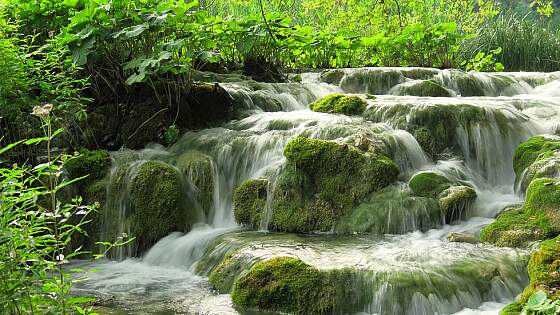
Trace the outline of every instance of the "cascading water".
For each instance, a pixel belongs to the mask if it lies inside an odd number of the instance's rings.
[[[113,303],[135,312],[156,313],[236,314],[228,295],[213,294],[202,272],[220,261],[226,254],[243,255],[258,260],[276,256],[294,256],[324,270],[350,268],[356,272],[356,286],[361,290],[359,301],[351,305],[349,313],[364,314],[497,314],[498,310],[520,293],[527,281],[523,270],[525,252],[464,243],[450,243],[446,237],[451,232],[476,233],[504,208],[523,200],[513,192],[515,178],[511,162],[514,149],[532,135],[556,132],[560,100],[553,90],[560,78],[559,73],[484,74],[445,70],[406,68],[369,68],[336,70],[302,75],[303,83],[272,84],[249,81],[237,77],[222,84],[236,101],[238,119],[216,128],[187,133],[171,148],[152,146],[139,152],[115,152],[104,220],[104,237],[130,232],[128,214],[131,210],[127,186],[144,160],[157,160],[172,165],[183,179],[189,205],[202,215],[187,234],[173,233],[160,240],[140,258],[130,258],[134,250],[123,248],[115,255],[126,260],[96,264],[103,271],[89,274],[89,279],[76,290],[115,297]],[[374,194],[361,205],[368,217],[358,216],[345,218],[337,230],[351,233],[361,229],[368,232],[401,234],[364,237],[325,235],[319,237],[266,233],[271,219],[273,193],[276,189],[275,179],[287,162],[282,152],[288,141],[300,135],[345,143],[370,152],[388,151],[401,170],[399,183]],[[434,215],[429,200],[410,196],[407,181],[419,171],[429,171],[475,187],[478,197],[466,219],[452,225],[443,225]],[[235,223],[232,210],[233,191],[250,178],[268,178],[266,207],[257,232],[243,232]],[[363,93],[369,105],[362,118],[311,112],[307,108],[309,103],[332,92],[347,93]],[[203,199],[201,186],[205,185],[191,167],[185,171],[180,162],[185,155],[194,152],[209,157],[212,196]],[[410,91],[428,81],[440,84],[445,95],[406,96]],[[420,139],[425,134],[442,137],[434,141]],[[491,276],[487,282],[472,279]]]

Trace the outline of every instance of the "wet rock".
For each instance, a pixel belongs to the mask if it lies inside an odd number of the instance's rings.
[[[250,270],[255,263],[253,257],[249,255],[233,252],[226,255],[222,261],[214,268],[212,270],[208,276],[209,282],[215,290],[222,294],[228,294],[232,291],[235,281],[243,274]]]
[[[555,136],[538,136],[530,139],[518,146],[513,157],[513,165],[518,180],[520,179],[526,169],[530,167],[533,163],[553,157],[556,153],[560,152],[560,138]]]
[[[411,178],[409,182],[409,186],[413,193],[418,196],[435,198],[439,196],[445,190],[452,186],[452,182],[443,175],[432,172],[420,172]]]
[[[393,87],[398,84],[405,82],[405,78],[399,70],[390,68],[365,68],[363,69],[357,69],[352,71],[344,76],[340,83],[340,87],[346,92],[353,93],[371,94],[378,95],[385,94]]]
[[[464,243],[475,244],[480,243],[480,241],[475,235],[467,233],[463,233],[453,232],[447,236],[447,240],[450,242],[455,242]]]
[[[472,187],[466,186],[452,186],[442,192],[438,197],[438,201],[440,208],[444,214],[446,223],[448,223],[466,218],[469,210],[477,197],[476,191]]]
[[[250,58],[245,60],[244,64],[243,73],[251,78],[256,81],[274,83],[285,82],[287,78],[285,74],[282,71],[281,66],[264,61]]]

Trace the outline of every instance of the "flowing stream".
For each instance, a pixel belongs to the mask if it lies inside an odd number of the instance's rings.
[[[201,152],[211,158],[213,191],[207,212],[196,201],[190,205],[203,215],[188,234],[174,233],[162,239],[139,258],[134,258],[134,248],[120,248],[113,261],[79,263],[88,271],[80,275],[85,280],[74,288],[77,293],[92,294],[101,297],[115,314],[240,314],[233,307],[229,296],[212,291],[204,272],[229,252],[256,260],[279,256],[295,256],[322,270],[349,269],[356,273],[356,300],[348,302],[347,314],[495,314],[518,295],[528,282],[525,269],[527,251],[476,244],[448,242],[447,237],[451,231],[476,234],[506,207],[521,203],[524,197],[514,191],[515,176],[511,160],[516,147],[531,136],[557,132],[560,113],[560,73],[465,73],[460,71],[410,68],[366,68],[302,74],[302,83],[259,83],[239,77],[208,76],[222,84],[235,100],[238,118],[220,127],[187,133],[170,149],[152,144],[143,150],[115,152],[111,178],[118,176],[119,166],[126,165],[125,181],[133,176],[138,164],[146,160],[159,160],[171,163],[187,152]],[[245,231],[235,223],[232,210],[233,190],[249,178],[270,177],[269,191],[274,189],[274,178],[286,163],[282,150],[290,139],[302,134],[311,137],[350,143],[372,143],[390,152],[401,169],[399,181],[385,197],[372,200],[386,214],[381,219],[385,230],[395,234],[337,236],[332,234],[300,235],[267,232],[269,216],[264,216],[259,231]],[[405,198],[408,180],[417,172],[429,170],[466,182],[476,188],[478,198],[465,220],[454,224],[425,229],[415,218],[423,211],[429,211],[430,205]],[[419,115],[450,107],[458,109],[482,108],[484,115],[478,122],[460,122],[448,126],[453,129],[456,151],[433,156],[424,152],[408,128]],[[312,112],[307,108],[310,102],[334,92],[360,95],[369,102],[363,118]],[[125,218],[128,207],[127,190],[108,185],[109,195],[105,213],[105,230],[129,233]],[[447,97],[409,96],[410,87],[428,80],[439,83],[448,93]],[[187,173],[184,188],[192,195],[200,194]]]

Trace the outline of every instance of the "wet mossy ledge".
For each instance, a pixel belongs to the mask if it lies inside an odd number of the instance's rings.
[[[376,123],[387,123],[396,129],[403,129],[412,134],[426,153],[435,159],[447,156],[451,153],[462,155],[461,144],[459,140],[459,130],[469,133],[472,127],[487,124],[497,125],[498,130],[509,130],[511,119],[503,112],[468,104],[444,104],[418,105],[411,101],[410,103],[401,103],[390,105],[378,104],[368,107],[362,115],[366,119]]]
[[[349,115],[359,115],[363,113],[367,106],[367,101],[358,96],[349,96],[341,94],[336,93],[327,96],[314,102],[309,105],[310,109],[316,112],[333,113]]]
[[[366,196],[395,182],[399,173],[399,168],[390,158],[381,153],[367,153],[347,144],[311,138],[298,137],[291,140],[284,149],[284,154],[288,162],[274,181],[270,206],[271,214],[268,228],[275,231],[307,233],[318,231],[324,232],[331,231],[341,217],[346,214]],[[238,223],[254,227],[261,221],[268,195],[267,182],[252,179],[240,186],[234,193],[234,212]]]
[[[520,314],[530,297],[540,291],[544,292],[550,300],[555,301],[560,298],[560,274],[558,270],[560,269],[560,236],[541,243],[538,250],[531,255],[528,265],[528,273],[530,282],[521,295],[518,300],[507,306],[500,312],[500,315],[516,315]]]
[[[402,95],[416,96],[423,97],[452,97],[453,93],[434,80],[415,80],[417,81],[408,82],[403,84],[396,87],[391,91],[393,94]]]
[[[524,247],[535,241],[547,239],[560,234],[560,182],[555,179],[548,179],[547,178],[534,180],[530,185],[527,191],[526,201],[522,207],[515,209],[507,210],[498,217],[495,222],[483,228],[480,235],[482,241],[499,246],[510,247]]]

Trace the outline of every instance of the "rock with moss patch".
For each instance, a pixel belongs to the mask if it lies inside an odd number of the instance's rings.
[[[242,309],[254,309],[264,311],[282,312],[296,314],[331,314],[337,311],[337,307],[346,297],[348,288],[339,284],[345,281],[339,274],[320,271],[297,258],[285,257],[276,257],[269,260],[257,263],[248,273],[242,276],[235,282],[232,294],[233,304]]]
[[[188,231],[190,224],[196,222],[195,215],[184,209],[184,197],[182,193],[183,189],[177,170],[168,164],[157,161],[146,161],[139,166],[129,185],[129,191],[131,207],[130,220],[132,234],[136,237],[135,243],[139,252],[144,251],[160,239],[175,231]]]
[[[201,208],[206,215],[208,215],[213,203],[214,179],[214,165],[210,156],[198,151],[187,151],[181,155],[176,159],[175,164],[177,167],[183,174],[187,180],[190,189],[189,190],[195,203]]]
[[[245,182],[235,190],[233,198],[233,206],[235,219],[238,223],[250,226],[254,228],[259,227],[266,205],[268,186],[268,180],[264,179],[250,179]]]
[[[440,85],[437,81],[433,80],[419,80],[405,83],[394,88],[391,92],[392,92],[398,95],[406,95],[426,97],[451,97],[453,96],[452,92]]]
[[[549,158],[553,156],[560,151],[560,137],[552,136],[536,136],[519,145],[514,154],[513,160],[513,164],[518,180],[521,178],[523,172],[535,162]]]
[[[553,237],[560,234],[560,186],[556,180],[552,179],[537,179],[531,183],[527,191],[527,196],[525,204],[520,208],[506,211],[497,218],[495,222],[485,227],[481,232],[481,240],[498,246],[519,247],[525,247],[530,243],[535,241]]]
[[[445,218],[445,222],[448,223],[466,218],[469,210],[477,197],[476,191],[471,186],[452,186],[443,191],[438,197],[439,206],[443,213]]]
[[[363,99],[357,96],[347,96],[340,94],[335,93],[327,96],[310,104],[310,109],[317,112],[334,113],[344,114],[349,115],[358,115],[362,113],[367,106],[367,102]]]
[[[517,191],[521,193],[525,193],[528,186],[533,180],[541,178],[560,178],[560,151],[556,151],[554,155],[543,159],[539,159],[533,163],[522,173],[521,178],[517,178]]]
[[[447,236],[447,240],[450,242],[464,243],[475,244],[480,243],[480,241],[475,235],[467,233],[452,232]]]

